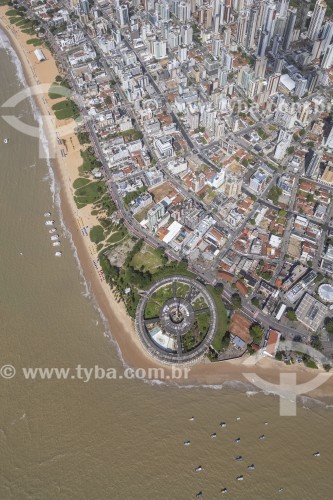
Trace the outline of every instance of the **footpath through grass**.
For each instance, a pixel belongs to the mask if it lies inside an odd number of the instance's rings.
[[[76,189],[74,195],[74,199],[76,204],[78,208],[82,208],[87,205],[95,203],[100,200],[103,195],[104,195],[106,191],[106,187],[104,182],[100,181],[93,181]]]

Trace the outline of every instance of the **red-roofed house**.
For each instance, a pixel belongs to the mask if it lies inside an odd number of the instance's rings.
[[[275,357],[278,347],[279,341],[281,336],[280,332],[279,332],[275,330],[270,330],[268,336],[267,342],[263,350],[263,354],[267,355],[273,358]]]

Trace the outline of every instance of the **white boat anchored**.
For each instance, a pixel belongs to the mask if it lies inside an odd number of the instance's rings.
[[[184,441],[184,445],[187,446],[189,446],[191,443],[191,441],[187,440],[189,441]]]
[[[62,256],[62,252],[55,252],[55,256],[58,257]]]
[[[239,480],[239,481],[244,479],[244,476],[242,475],[239,476],[238,475],[236,479]]]
[[[10,141],[9,140],[8,138],[5,138],[3,142],[6,144]]]
[[[45,223],[45,225],[50,226],[54,224],[56,222],[53,220],[47,220]]]
[[[49,230],[49,232],[50,234],[55,233],[57,229],[55,228],[53,228]]]
[[[221,491],[222,494],[226,494],[228,492],[227,488],[223,488]]]
[[[249,471],[250,470],[254,470],[255,469],[255,465],[253,464],[252,464],[248,466]]]
[[[45,212],[44,215],[44,217],[50,217],[51,216],[51,212]]]
[[[58,240],[59,236],[60,235],[56,234],[52,236],[51,237],[52,242],[53,241]]]
[[[316,457],[320,457],[320,452],[319,451],[312,454],[314,455],[312,456]]]
[[[61,242],[60,244],[60,241],[55,241],[51,244],[55,247],[58,246],[60,246]]]
[[[225,422],[221,422],[220,425],[220,427],[225,428],[227,424]]]
[[[196,466],[195,472],[203,471],[202,470],[202,466],[198,466],[197,468]]]
[[[240,442],[240,438],[239,437],[235,439],[235,442],[238,443]]]
[[[211,434],[210,437],[212,438],[216,438],[217,434],[215,432]]]

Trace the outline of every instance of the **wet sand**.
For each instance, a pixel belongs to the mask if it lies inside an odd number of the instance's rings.
[[[131,367],[147,369],[153,367],[164,367],[165,378],[171,375],[171,368],[160,364],[146,354],[135,332],[133,321],[127,314],[123,303],[118,303],[102,275],[97,259],[96,246],[90,241],[89,236],[83,236],[82,228],[94,226],[98,221],[96,217],[91,215],[89,206],[82,209],[77,209],[73,197],[72,183],[78,176],[78,169],[81,163],[80,146],[73,130],[74,122],[70,120],[63,120],[55,123],[58,130],[66,125],[73,129],[64,136],[67,146],[66,157],[62,156],[61,152],[63,145],[57,146],[57,157],[53,160],[56,177],[60,185],[61,208],[65,223],[72,236],[85,277],[89,284],[97,302],[109,325],[113,338],[118,345],[124,362]],[[299,365],[295,366],[287,366],[283,363],[264,357],[254,366],[243,365],[247,358],[242,359],[213,363],[205,361],[192,366],[187,379],[176,383],[213,385],[222,384],[228,381],[238,381],[250,384],[242,373],[255,373],[269,382],[278,384],[281,373],[297,373],[297,383],[305,383],[323,370],[312,370]],[[38,63],[34,53],[35,47],[26,43],[31,36],[23,34],[15,25],[10,25],[4,14],[9,7],[0,7],[1,25],[8,36],[22,63],[25,75],[29,85],[44,84],[51,85],[59,71],[49,50],[41,47],[48,60]],[[53,115],[51,107],[58,100],[51,100],[46,94],[34,96],[36,103],[41,113],[45,116]],[[327,376],[328,380],[318,388],[310,394],[316,397],[325,397],[333,395],[333,381],[332,376]],[[51,141],[54,136],[54,130],[50,130],[46,125],[46,131]]]

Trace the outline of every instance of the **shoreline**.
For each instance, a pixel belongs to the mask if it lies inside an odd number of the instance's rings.
[[[78,176],[78,168],[81,160],[79,143],[73,131],[70,135],[70,147],[65,158],[59,155],[59,144],[57,148],[57,156],[52,162],[56,180],[59,185],[60,209],[66,227],[70,234],[77,253],[84,277],[91,289],[95,301],[107,322],[111,333],[112,340],[117,346],[120,352],[121,361],[132,368],[163,368],[165,374],[171,374],[171,366],[160,363],[147,355],[134,329],[134,322],[127,314],[123,303],[118,303],[107,283],[101,277],[93,262],[97,256],[96,246],[90,242],[89,237],[82,236],[81,227],[93,224],[96,217],[91,215],[89,205],[83,209],[77,209],[74,201],[72,183]],[[225,382],[240,382],[245,385],[252,384],[243,376],[244,372],[255,373],[269,382],[274,383],[278,382],[281,373],[297,373],[297,383],[305,383],[324,370],[313,370],[300,366],[287,366],[281,362],[264,357],[254,368],[243,364],[247,357],[235,360],[212,363],[203,361],[192,366],[187,380],[179,380],[183,386],[212,386],[221,385]],[[9,6],[1,6],[0,11],[0,27],[9,39],[12,47],[20,61],[28,85],[43,84],[51,84],[59,73],[53,57],[48,49],[43,47],[43,51],[47,57],[47,61],[40,63],[34,60],[34,46],[25,44],[30,35],[22,34],[19,28],[4,21],[8,19],[4,16]],[[333,379],[331,375],[327,381],[316,390],[303,395],[309,397],[325,398],[333,395]],[[32,96],[41,116],[45,115],[44,111],[53,114],[49,104],[49,97],[45,96]],[[55,134],[56,126],[52,131],[46,127],[45,133],[49,141],[52,140],[51,133]],[[73,120],[65,120],[58,122],[61,126],[68,124]],[[55,98],[51,104],[58,102]],[[253,385],[254,391],[258,388]]]

